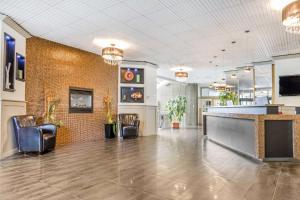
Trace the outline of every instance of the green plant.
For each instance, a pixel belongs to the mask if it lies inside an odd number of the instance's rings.
[[[186,97],[182,96],[178,96],[177,98],[171,99],[167,102],[166,107],[168,114],[167,113],[168,119],[172,122],[181,122],[182,119],[184,114],[186,111],[186,107],[187,101]]]
[[[227,105],[227,101],[232,101],[234,105],[238,105],[238,96],[235,92],[231,91],[225,91],[221,92],[219,96],[220,104],[220,105],[225,106]]]
[[[60,102],[60,99],[55,99],[47,98],[47,109],[44,115],[44,122],[46,123],[50,123],[54,124],[59,127],[60,127],[64,124],[63,123],[61,120],[57,120],[56,117],[55,112],[57,107]]]

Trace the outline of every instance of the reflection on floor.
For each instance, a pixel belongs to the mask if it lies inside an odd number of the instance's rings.
[[[32,199],[55,200],[83,199],[100,200],[106,199],[113,200],[117,199],[124,200],[151,200],[159,199],[163,200],[174,199],[201,199],[205,200],[216,199],[241,200],[246,199],[261,200],[285,200],[300,199],[300,164],[276,163],[265,164],[253,162],[202,138],[200,129],[182,129],[177,131],[167,130],[160,131],[160,136],[145,137],[132,140],[119,141],[115,140],[94,142],[77,145],[72,145],[59,147],[55,152],[40,156],[30,156],[18,155],[0,162],[0,200],[23,200]]]

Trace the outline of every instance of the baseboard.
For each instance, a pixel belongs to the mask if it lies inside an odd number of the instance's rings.
[[[0,155],[0,160],[2,160],[8,157],[13,155],[18,152],[17,148],[15,148],[10,150],[6,152],[5,152]]]

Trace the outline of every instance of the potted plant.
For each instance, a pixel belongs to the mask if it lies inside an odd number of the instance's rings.
[[[232,101],[233,105],[238,105],[239,99],[238,101],[238,96],[235,92],[231,91],[225,91],[221,92],[219,96],[220,104],[220,105],[225,106],[226,106],[228,101]]]
[[[59,129],[63,124],[64,123],[60,120],[57,120],[56,117],[56,113],[55,115],[56,109],[57,107],[60,102],[60,99],[56,99],[49,97],[47,99],[47,105],[45,114],[43,116],[43,122],[46,123],[50,123],[56,125]]]
[[[177,129],[179,128],[179,125],[183,118],[183,116],[186,111],[186,107],[187,101],[186,97],[182,96],[178,96],[178,97],[169,100],[166,105],[168,119],[172,122],[172,128]]]
[[[111,111],[112,99],[112,95],[111,97],[110,93],[108,89],[108,93],[103,99],[104,104],[106,109],[106,113],[107,123],[105,125],[105,138],[109,139],[114,138],[115,138],[117,126],[116,127],[116,123],[113,119]]]

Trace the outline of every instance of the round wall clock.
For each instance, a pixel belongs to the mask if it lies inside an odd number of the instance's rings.
[[[126,71],[124,74],[124,79],[127,81],[132,81],[134,78],[134,73],[130,71]]]

